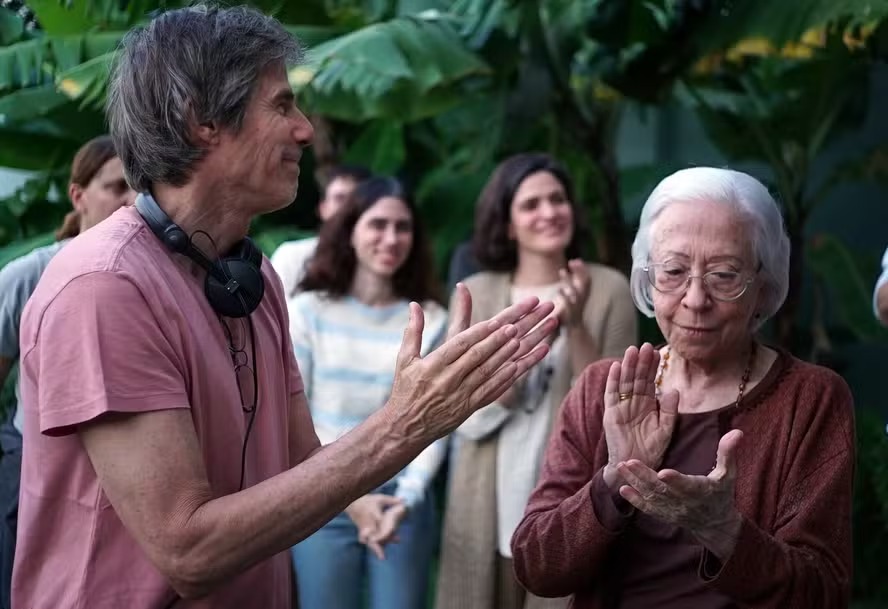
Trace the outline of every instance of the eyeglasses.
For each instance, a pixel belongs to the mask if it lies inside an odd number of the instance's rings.
[[[243,410],[248,413],[254,410],[258,400],[257,387],[254,370],[250,365],[250,357],[246,350],[246,336],[248,329],[243,320],[240,319],[230,327],[226,321],[222,319],[222,324],[228,343],[228,347],[234,368],[236,381],[240,394]]]
[[[659,292],[669,294],[686,291],[690,285],[692,279],[699,277],[713,299],[729,302],[740,298],[755,280],[755,275],[747,278],[743,273],[729,270],[718,270],[710,271],[701,275],[691,275],[690,269],[675,262],[651,264],[643,268],[651,285]],[[761,268],[761,263],[755,272],[756,276]]]

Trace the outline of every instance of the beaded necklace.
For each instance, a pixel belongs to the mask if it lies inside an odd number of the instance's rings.
[[[740,381],[738,391],[738,395],[734,403],[734,407],[738,406],[743,396],[747,384],[751,376],[752,368],[754,362],[757,349],[757,343],[753,341],[746,367]],[[667,346],[667,349],[661,360],[658,374],[655,380],[655,393],[658,398],[660,396],[664,373],[668,367],[669,358],[670,358],[671,347]]]

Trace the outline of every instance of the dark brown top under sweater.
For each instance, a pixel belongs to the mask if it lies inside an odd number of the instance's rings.
[[[525,517],[511,541],[517,576],[530,591],[543,596],[574,595],[574,609],[634,609],[644,607],[702,609],[745,607],[784,609],[840,609],[848,606],[851,574],[851,504],[854,452],[852,397],[844,380],[832,372],[781,353],[766,376],[738,405],[705,414],[682,414],[663,466],[689,473],[705,474],[713,467],[718,439],[730,429],[739,428],[745,433],[738,450],[738,474],[734,496],[744,520],[734,554],[722,565],[687,533],[632,510],[628,504],[609,493],[600,476],[608,455],[601,427],[603,389],[611,359],[590,366],[567,397],[545,459],[541,479],[530,500]]]

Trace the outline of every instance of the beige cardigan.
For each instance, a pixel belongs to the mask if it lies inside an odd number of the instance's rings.
[[[477,441],[461,438],[452,471],[444,520],[441,562],[436,598],[436,609],[492,609],[495,601],[497,536],[495,480],[498,432]],[[625,349],[637,341],[637,315],[626,278],[619,272],[598,264],[588,264],[591,288],[583,317],[585,325],[598,346],[602,357],[621,357]],[[481,272],[465,280],[473,299],[472,324],[488,318],[510,305],[511,284],[509,274]],[[553,410],[552,421],[571,384],[570,365],[566,348],[563,361],[558,363],[552,378],[551,399],[547,406]],[[524,609],[566,607],[565,599],[549,600],[529,595]]]

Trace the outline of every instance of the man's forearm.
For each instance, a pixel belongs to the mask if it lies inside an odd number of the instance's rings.
[[[391,432],[391,425],[380,410],[363,424],[339,440],[320,449],[298,466],[243,491],[206,502],[196,508],[189,518],[183,541],[182,566],[172,570],[183,579],[181,587],[191,596],[199,596],[210,590],[213,585],[245,570],[256,563],[290,547],[313,533],[356,499],[390,479],[423,449],[419,442],[412,446]]]

